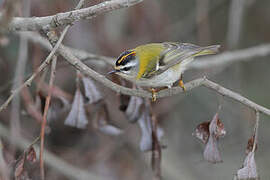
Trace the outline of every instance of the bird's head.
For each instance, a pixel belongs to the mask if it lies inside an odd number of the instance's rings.
[[[136,52],[133,50],[129,50],[124,52],[117,58],[113,71],[109,72],[111,75],[111,73],[115,73],[120,75],[133,76],[135,77],[137,73],[138,67],[138,61],[136,57]]]

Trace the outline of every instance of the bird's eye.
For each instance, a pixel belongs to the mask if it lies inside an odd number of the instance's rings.
[[[125,67],[121,70],[126,71],[128,71],[132,68],[130,67]]]

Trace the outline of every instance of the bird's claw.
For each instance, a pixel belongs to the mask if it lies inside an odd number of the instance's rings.
[[[184,83],[182,79],[180,79],[179,84],[179,85],[183,90],[185,93],[186,89],[184,85]]]
[[[157,91],[153,88],[150,89],[152,93],[152,102],[155,102],[157,99]]]

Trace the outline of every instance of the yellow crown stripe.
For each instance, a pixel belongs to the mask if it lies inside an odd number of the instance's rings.
[[[117,62],[120,63],[125,59],[126,59],[127,56],[131,55],[135,55],[136,54],[133,50],[132,52],[126,55],[122,56],[120,60]]]

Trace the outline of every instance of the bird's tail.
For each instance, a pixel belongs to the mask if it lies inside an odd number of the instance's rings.
[[[195,56],[199,56],[212,54],[216,54],[218,51],[220,47],[220,45],[210,45],[212,46],[201,47],[199,48],[199,52],[194,55]]]

